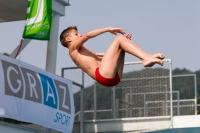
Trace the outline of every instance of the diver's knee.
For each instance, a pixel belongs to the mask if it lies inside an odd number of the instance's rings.
[[[126,39],[128,39],[126,37],[122,35],[119,35],[114,39],[120,43]]]

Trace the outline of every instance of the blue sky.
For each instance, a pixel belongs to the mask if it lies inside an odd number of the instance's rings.
[[[147,52],[152,54],[155,53],[160,52],[165,54],[166,58],[173,60],[172,68],[186,68],[192,71],[200,70],[200,7],[199,9],[200,1],[198,0],[128,0],[124,1],[110,0],[99,1],[95,0],[78,1],[72,0],[70,2],[71,6],[65,7],[66,15],[60,18],[59,34],[64,29],[72,25],[76,25],[78,28],[80,33],[83,34],[91,30],[98,28],[109,27],[107,26],[124,28],[127,33],[133,33],[132,40]],[[17,21],[15,22],[0,23],[0,51],[1,53],[5,52],[10,53],[14,50],[21,40],[23,31],[24,29],[25,21]],[[24,49],[19,57],[22,61],[38,67],[44,69],[46,65],[46,55],[47,41],[42,41],[32,40],[26,48]],[[99,36],[88,41],[85,46],[96,52],[105,52],[109,45],[115,37],[115,36],[109,33],[104,34]],[[61,68],[75,66],[68,54],[68,50],[61,46],[61,45],[58,39],[58,45],[56,71],[56,75],[61,75]],[[138,59],[126,53],[125,61],[138,61]]]

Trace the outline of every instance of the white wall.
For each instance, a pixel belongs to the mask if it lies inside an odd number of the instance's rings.
[[[115,119],[101,120],[85,121],[84,123],[85,129],[85,133],[89,133],[94,132],[92,133],[103,132],[108,132],[125,131],[144,131],[155,130],[166,129],[171,128],[171,119],[172,118],[163,116],[161,117],[152,117],[134,118],[129,118]]]
[[[180,128],[195,127],[200,127],[200,115],[190,115],[186,116],[174,116],[173,119],[173,128]]]

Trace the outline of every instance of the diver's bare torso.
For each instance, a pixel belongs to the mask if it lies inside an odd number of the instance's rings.
[[[75,49],[69,48],[69,54],[76,65],[79,67],[94,79],[95,79],[95,72],[96,68],[100,66],[101,62],[101,59],[99,58],[98,57],[93,51],[91,51],[83,46],[81,46],[77,49]]]

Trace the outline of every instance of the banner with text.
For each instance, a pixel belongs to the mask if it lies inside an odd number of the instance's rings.
[[[51,23],[52,19],[52,0],[29,0],[28,3],[27,13],[26,18],[26,23],[23,34],[23,38],[33,39],[42,40],[49,40],[50,36]]]
[[[71,133],[72,131],[74,120],[74,113],[75,111],[74,106],[74,102],[72,86],[72,82],[59,76],[50,73],[38,68],[22,62],[0,54],[0,117],[10,118],[18,120],[37,124],[42,126],[60,131],[66,133]]]

